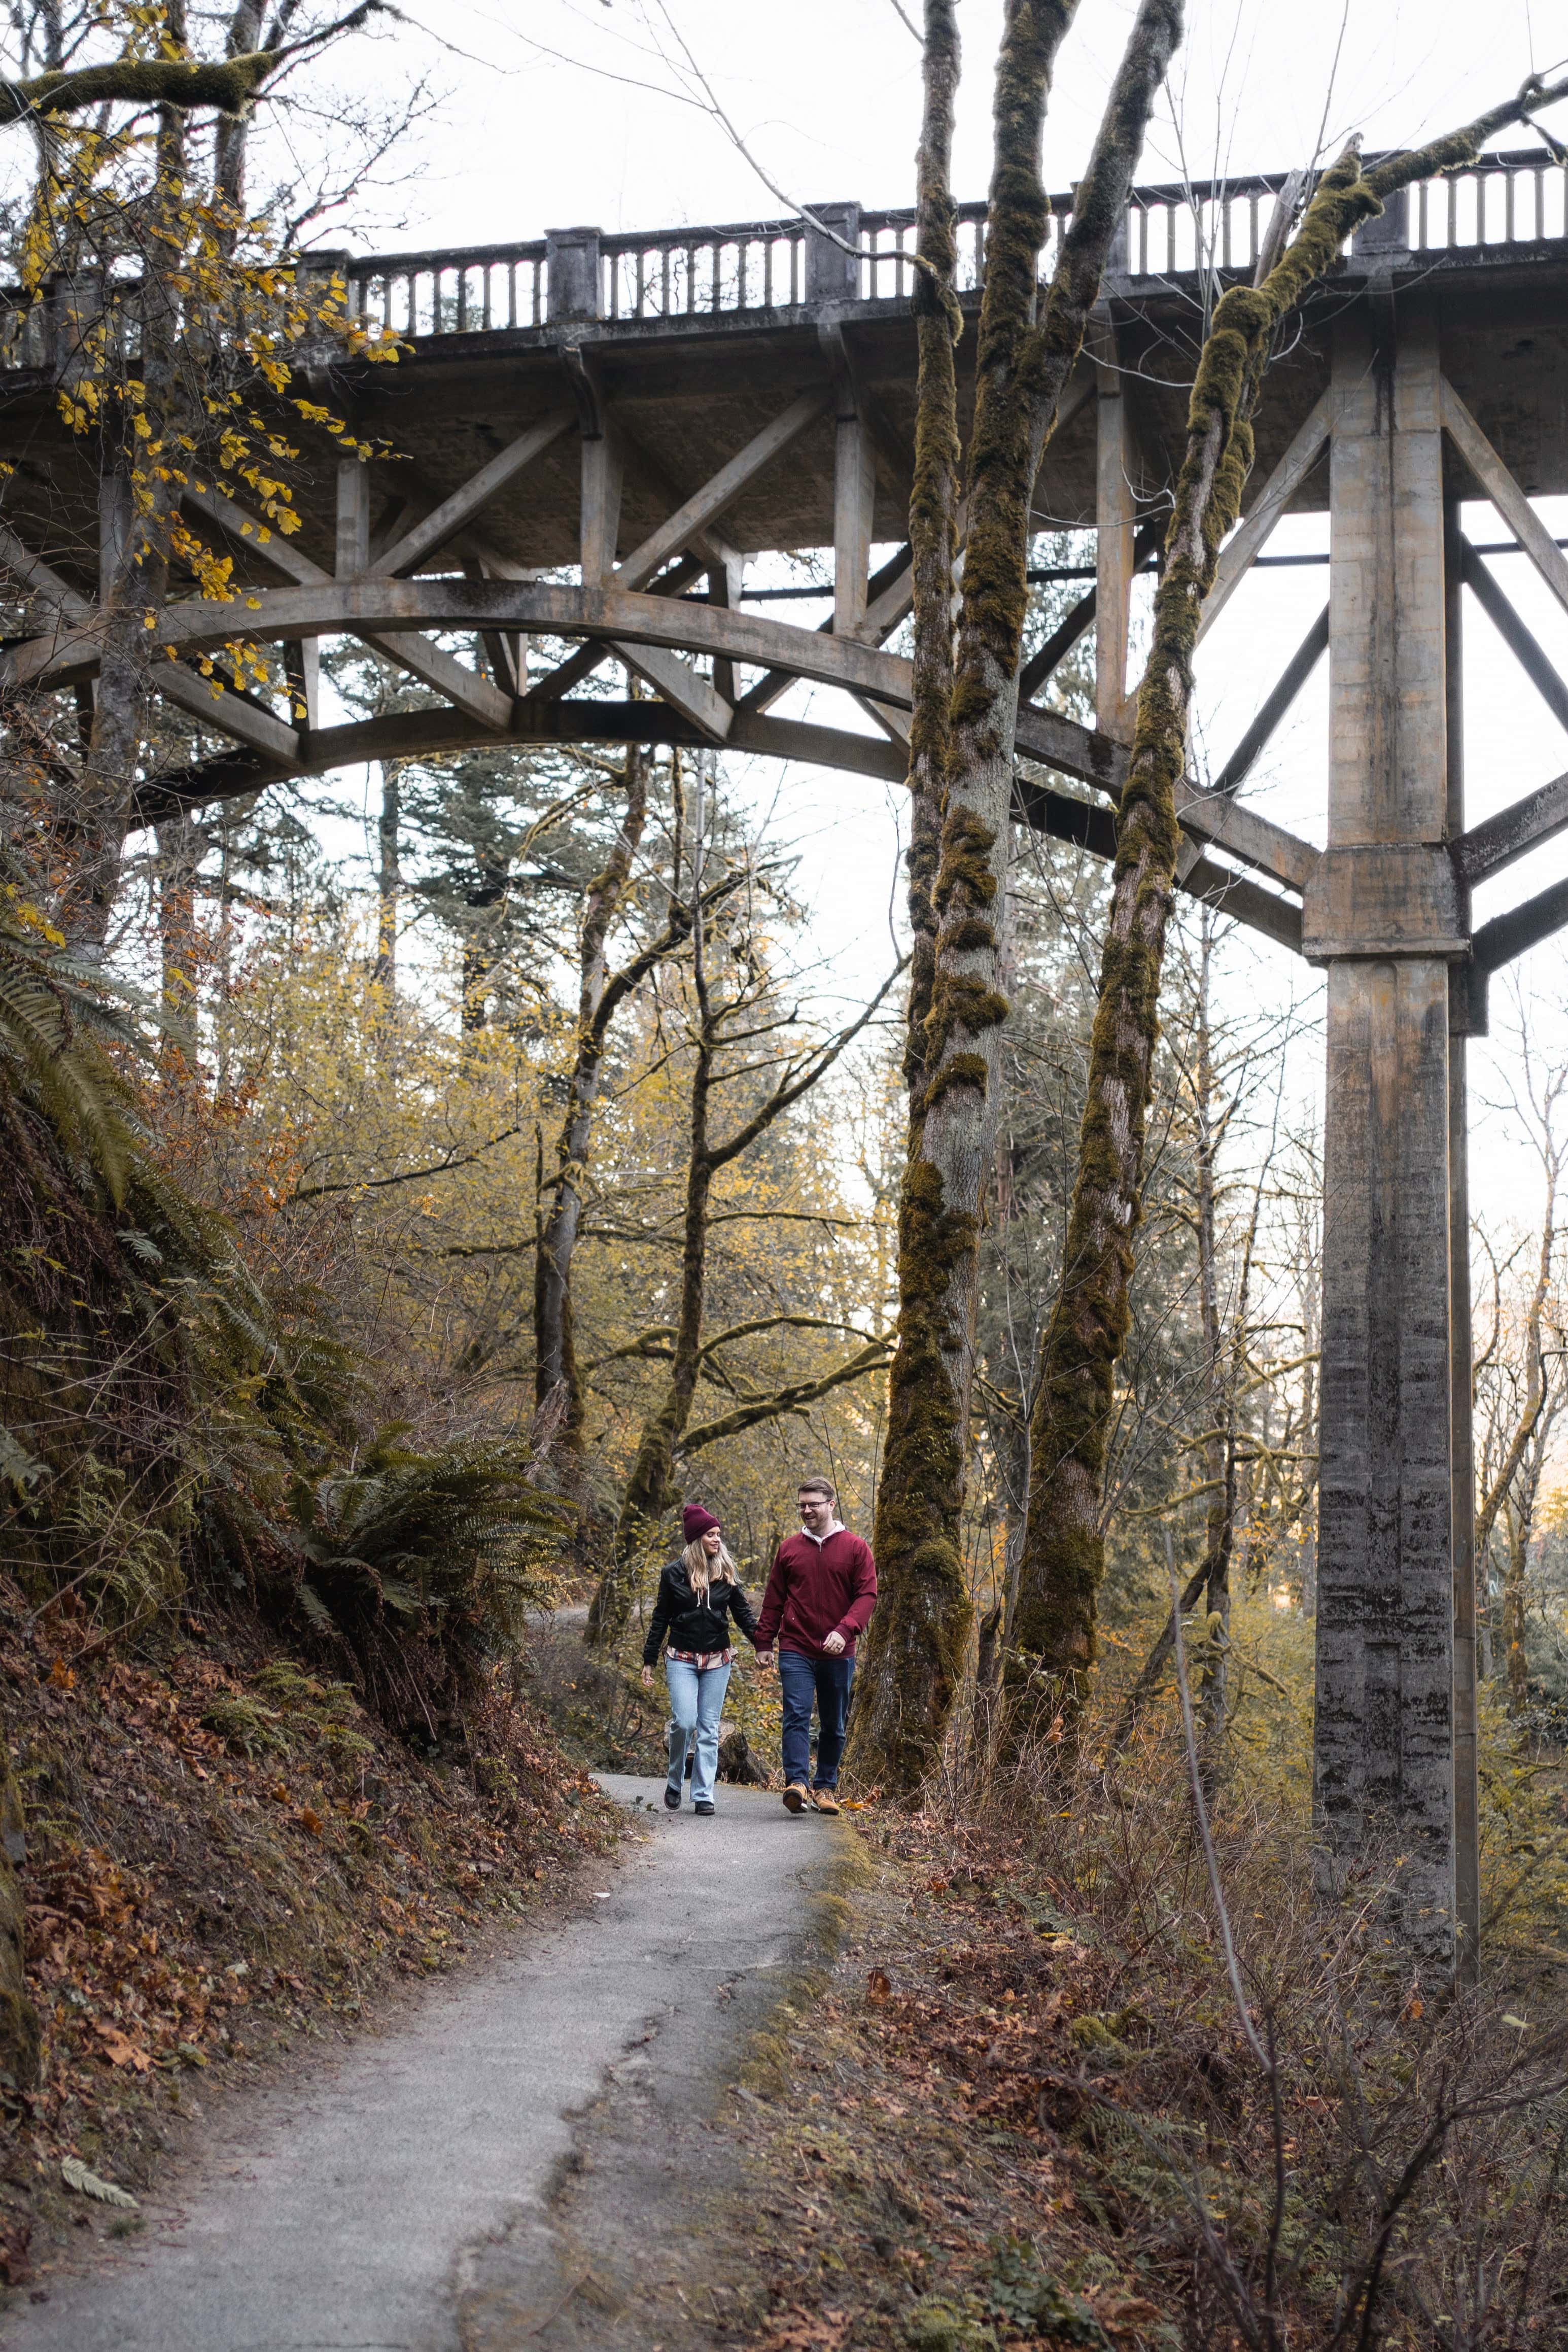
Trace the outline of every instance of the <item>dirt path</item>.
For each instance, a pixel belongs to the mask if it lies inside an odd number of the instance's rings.
[[[643,1841],[630,1845],[585,1916],[534,1936],[501,1962],[434,1990],[411,2018],[251,2102],[143,2213],[145,2229],[78,2278],[48,2283],[48,2301],[16,2309],[0,2326],[0,2344],[22,2352],[473,2352],[650,2342],[653,2307],[638,2283],[666,2280],[664,2212],[693,2163],[711,2179],[710,2143],[735,2068],[821,1931],[821,1896],[852,1866],[853,1840],[843,1825],[785,1814],[776,1795],[725,1789],[714,1820],[663,1811],[659,1784],[606,1776],[606,1790],[638,1811]],[[582,2173],[601,2173],[585,2207]],[[591,2207],[591,2244],[579,2225]],[[695,2316],[685,2342],[705,2340]],[[599,2132],[606,2161],[589,2153]]]

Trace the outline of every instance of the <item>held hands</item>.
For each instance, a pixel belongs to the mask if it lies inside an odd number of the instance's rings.
[[[771,1649],[765,1650],[759,1649],[756,1652],[756,1664],[759,1669],[768,1669],[773,1665],[775,1654]]]
[[[641,1674],[642,1684],[645,1687],[651,1687],[653,1681],[653,1668],[645,1664],[642,1667]]]
[[[842,1654],[846,1647],[845,1640],[841,1633],[835,1630],[828,1633],[824,1638],[822,1647],[827,1654],[837,1656]]]

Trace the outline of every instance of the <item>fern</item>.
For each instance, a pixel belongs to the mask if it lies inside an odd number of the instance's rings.
[[[528,1476],[528,1453],[521,1443],[458,1445],[435,1454],[411,1453],[398,1444],[402,1430],[384,1430],[357,1469],[296,1484],[292,1505],[303,1569],[299,1598],[303,1612],[319,1626],[324,1614],[359,1647],[371,1626],[385,1625],[388,1611],[431,1635],[459,1675],[472,1673],[517,1644],[526,1612],[550,1596],[549,1565],[570,1530],[570,1516],[557,1499],[541,1492]]]

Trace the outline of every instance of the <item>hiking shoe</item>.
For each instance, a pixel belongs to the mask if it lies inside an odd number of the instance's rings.
[[[697,1801],[693,1807],[696,1815],[701,1816],[712,1817],[715,1813],[715,1807],[712,1802],[705,1801]]]
[[[841,1810],[831,1789],[826,1788],[813,1788],[810,1792],[810,1803],[819,1813],[838,1816]]]
[[[805,1787],[799,1784],[789,1784],[783,1793],[783,1804],[793,1814],[799,1814],[804,1810],[808,1802],[808,1792]]]
[[[664,1798],[664,1806],[671,1811],[680,1811],[682,1801],[680,1793],[666,1787]]]

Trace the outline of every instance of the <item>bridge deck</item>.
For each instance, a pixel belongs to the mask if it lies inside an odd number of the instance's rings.
[[[855,264],[795,222],[615,236],[577,230],[527,245],[342,260],[359,312],[413,331],[398,364],[331,370],[321,390],[332,405],[396,454],[374,471],[371,543],[400,516],[455,490],[525,427],[572,398],[562,355],[579,352],[625,441],[619,548],[633,547],[801,390],[830,387],[846,361],[875,452],[874,541],[904,539],[914,425],[915,345],[907,299],[912,215],[825,207],[882,260]],[[1305,315],[1272,371],[1259,423],[1254,496],[1326,386],[1332,321],[1372,283],[1388,293],[1430,286],[1439,300],[1445,369],[1507,466],[1531,495],[1568,491],[1568,174],[1533,151],[1413,193],[1398,256],[1359,248]],[[1174,476],[1207,287],[1246,274],[1272,176],[1219,191],[1142,190],[1134,201],[1125,258],[1150,266],[1114,276],[1106,288],[1127,388],[1134,491],[1155,509]],[[5,485],[5,513],[26,541],[88,594],[97,583],[97,485],[89,447],[67,435],[55,414],[54,376],[22,337],[0,370],[0,456],[16,469]],[[827,414],[725,511],[725,537],[745,554],[831,546],[835,426]],[[565,436],[486,505],[484,531],[491,551],[527,571],[578,562],[580,470],[575,436]],[[1049,450],[1035,498],[1041,526],[1094,527],[1097,437],[1092,403],[1067,424]],[[334,562],[333,454],[324,436],[306,436],[305,464],[319,463],[322,496],[307,499],[298,546],[328,569]],[[980,206],[965,206],[967,310],[977,310]],[[1319,464],[1295,491],[1293,511],[1327,509],[1327,466]],[[974,331],[958,351],[965,423],[973,397]],[[1207,279],[1189,264],[1199,226],[1222,266]],[[236,537],[236,575],[255,583],[273,578]]]

